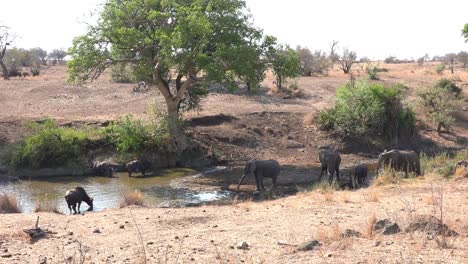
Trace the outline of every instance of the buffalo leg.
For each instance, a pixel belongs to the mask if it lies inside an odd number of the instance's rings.
[[[72,206],[74,213],[72,214],[77,214],[76,208],[76,204],[73,204]]]

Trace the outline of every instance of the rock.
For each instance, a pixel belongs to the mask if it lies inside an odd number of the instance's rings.
[[[3,250],[4,253],[8,252],[8,249],[6,248],[4,249]]]
[[[427,233],[429,235],[439,235],[454,236],[458,236],[458,233],[450,229],[447,225],[443,224],[441,220],[433,216],[427,215],[422,215],[424,216],[419,216],[414,219],[408,226],[405,230],[405,232],[414,232],[418,231]]]
[[[327,256],[328,257],[332,257],[333,256],[332,253],[328,253]]]
[[[5,253],[7,254],[2,254],[1,257],[4,258],[8,258],[12,257],[12,254],[10,253]]]
[[[98,228],[97,228],[93,230],[93,233],[101,233],[100,229]]]
[[[341,235],[341,237],[358,237],[358,238],[362,237],[362,234],[359,232],[354,230],[348,229],[346,229]]]
[[[394,223],[387,219],[383,219],[376,222],[373,228],[374,232],[378,232],[383,234],[386,235],[396,234],[400,232],[401,231],[399,227],[396,223]]]
[[[235,247],[238,249],[246,250],[249,249],[250,246],[249,245],[247,242],[241,242]]]
[[[297,250],[302,251],[306,251],[313,250],[315,247],[320,246],[320,242],[317,240],[312,240],[303,243],[297,246]]]
[[[70,231],[70,232],[67,233],[67,235],[72,236],[74,233]]]
[[[301,143],[297,141],[291,139],[283,138],[281,141],[282,145],[287,148],[295,148],[300,149],[305,147],[304,144]]]
[[[381,243],[381,241],[375,241],[374,245],[372,246],[376,247],[380,245]]]
[[[392,241],[386,241],[386,245],[391,245],[395,242]]]
[[[229,246],[230,249],[234,249],[236,247],[232,246]]]
[[[39,262],[39,264],[47,264],[47,257],[45,256],[41,256]]]
[[[120,225],[119,227],[120,229],[124,229],[126,227],[124,225]]]
[[[151,241],[146,243],[148,244],[146,245],[153,245],[155,243]]]
[[[179,238],[179,236],[175,236],[175,239],[178,240]]]

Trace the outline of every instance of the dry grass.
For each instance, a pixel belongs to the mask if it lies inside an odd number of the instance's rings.
[[[401,179],[400,179],[397,174],[396,176],[394,171],[385,169],[385,170],[376,177],[373,180],[371,185],[374,186],[383,186],[397,184],[401,182]]]
[[[36,213],[41,212],[45,212],[56,213],[60,214],[60,212],[57,208],[57,204],[55,202],[49,201],[43,201],[39,200],[35,205],[34,212]]]
[[[5,193],[1,193],[0,196],[0,213],[21,213],[22,211],[22,209],[15,196]]]
[[[376,216],[374,213],[372,216],[368,218],[365,229],[363,233],[364,237],[365,237],[369,239],[373,239],[375,235],[374,230],[374,225],[376,224],[377,220]]]
[[[319,227],[316,234],[319,241],[327,243],[330,243],[336,241],[340,241],[343,239],[342,232],[341,228],[336,224],[335,224],[330,228]]]
[[[378,193],[376,189],[374,188],[370,188],[367,192],[365,196],[367,202],[378,202],[380,201],[379,197],[380,198]]]
[[[137,190],[133,191],[131,191],[123,193],[122,202],[121,200],[120,207],[122,208],[131,205],[144,206],[144,197],[143,193]]]
[[[329,191],[324,194],[325,202],[329,203],[333,203],[334,201],[334,193],[331,191]]]
[[[342,198],[344,203],[351,203],[350,195],[348,191],[343,191],[342,194]]]

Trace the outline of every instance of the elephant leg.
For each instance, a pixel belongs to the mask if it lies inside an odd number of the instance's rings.
[[[256,184],[256,191],[261,191],[260,184],[259,183],[259,179],[257,174],[253,175],[255,176]]]
[[[82,201],[78,202],[78,213],[82,213],[80,211],[81,202]]]
[[[353,189],[357,189],[356,184],[355,174],[351,173],[350,178],[351,186]]]
[[[319,179],[319,181],[321,181],[323,176],[323,172],[327,169],[325,168],[327,167],[321,166],[321,171]]]
[[[336,176],[338,183],[340,181],[339,176],[339,167],[337,167],[336,170]]]
[[[276,189],[277,187],[277,177],[272,177],[273,188]]]
[[[262,191],[266,190],[265,189],[264,184],[264,179],[263,175],[260,175],[259,179],[259,183],[261,187]]]
[[[74,213],[72,214],[77,214],[76,205],[77,204],[73,204],[72,206]]]
[[[72,205],[70,204],[68,204],[69,212],[70,210],[70,216],[72,213]]]

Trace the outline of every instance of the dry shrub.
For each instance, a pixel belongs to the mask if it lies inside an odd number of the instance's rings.
[[[368,190],[366,194],[366,201],[369,202],[379,202],[379,195],[376,189],[372,188]]]
[[[374,225],[376,224],[377,220],[376,216],[374,213],[372,216],[368,218],[365,229],[363,233],[366,238],[370,239],[374,238],[375,235],[374,230]]]
[[[325,200],[328,203],[333,203],[334,199],[333,201],[333,194],[334,196],[333,192],[329,191],[324,194]]]
[[[454,176],[454,179],[457,180],[465,178],[468,178],[468,170],[467,168],[463,166],[460,166],[456,168]]]
[[[131,205],[143,206],[144,204],[144,197],[143,193],[137,190],[133,191],[130,191],[123,194],[123,199],[120,204],[121,209],[122,208]]]
[[[317,113],[310,113],[306,114],[303,120],[303,123],[304,127],[309,127],[314,125],[316,121],[317,115]]]
[[[349,192],[345,191],[342,193],[343,202],[346,203],[351,203],[350,197],[349,196]]]
[[[321,227],[317,230],[317,234],[318,240],[323,242],[330,243],[334,241],[341,241],[343,238],[342,231],[340,227],[336,224],[334,224],[330,229]]]
[[[43,212],[60,213],[58,209],[57,210],[57,205],[55,202],[49,201],[45,201],[39,200],[35,205],[34,213]]]
[[[21,213],[22,211],[22,209],[20,205],[15,196],[5,193],[1,193],[0,196],[0,213]]]
[[[393,184],[397,184],[402,180],[397,176],[395,171],[390,168],[384,168],[384,170],[380,173],[373,179],[372,184],[374,186],[384,186]]]

